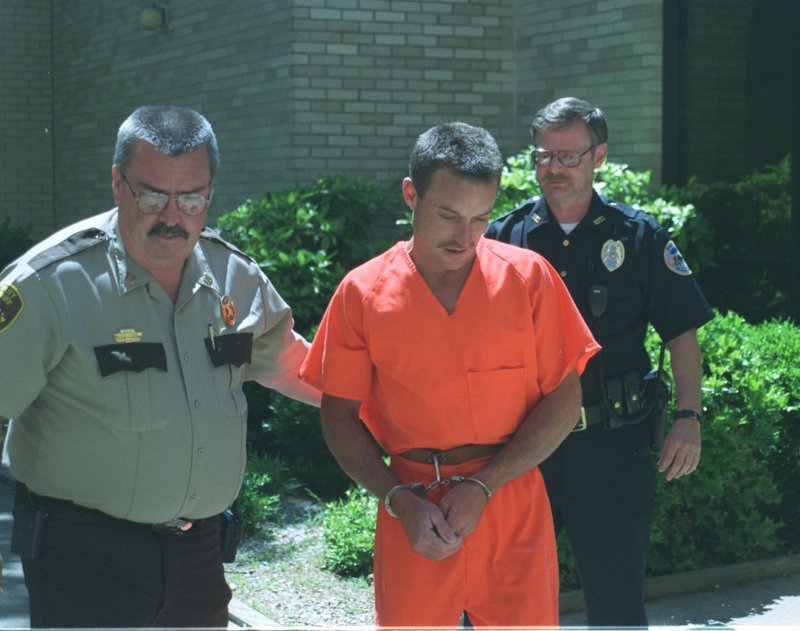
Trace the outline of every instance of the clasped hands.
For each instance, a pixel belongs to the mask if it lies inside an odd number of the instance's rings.
[[[413,548],[422,555],[431,560],[441,560],[459,551],[465,537],[474,532],[476,528],[488,499],[482,488],[475,484],[460,483],[449,487],[438,506],[432,502],[409,492],[397,493],[392,500],[392,508],[402,523]]]

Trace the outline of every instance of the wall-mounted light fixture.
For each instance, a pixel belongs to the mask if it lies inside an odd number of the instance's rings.
[[[147,30],[158,30],[166,27],[168,22],[168,10],[166,5],[162,3],[148,3],[142,8],[140,15],[140,23],[143,28]]]

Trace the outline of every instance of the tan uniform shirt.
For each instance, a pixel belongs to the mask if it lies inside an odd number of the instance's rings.
[[[0,416],[13,418],[6,443],[12,474],[36,493],[70,500],[119,518],[148,523],[164,522],[174,517],[203,518],[220,512],[237,497],[245,465],[246,403],[241,384],[246,380],[281,383],[293,382],[309,345],[294,332],[291,311],[255,263],[206,229],[186,263],[177,302],[173,304],[151,275],[128,256],[117,232],[116,209],[64,229],[35,248],[4,271],[0,281]]]

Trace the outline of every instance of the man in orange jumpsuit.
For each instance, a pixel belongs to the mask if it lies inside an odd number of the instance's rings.
[[[403,181],[403,196],[413,213],[413,237],[347,274],[332,299],[300,375],[324,392],[321,413],[325,440],[345,472],[383,501],[378,517],[375,547],[375,595],[377,623],[382,626],[455,626],[464,610],[476,626],[556,626],[558,622],[558,576],[554,534],[546,491],[536,465],[549,455],[574,426],[580,414],[580,372],[597,347],[557,273],[536,253],[482,238],[498,189],[503,160],[493,138],[484,130],[459,122],[434,127],[419,137],[410,157],[410,176]],[[374,441],[392,458],[387,467]]]

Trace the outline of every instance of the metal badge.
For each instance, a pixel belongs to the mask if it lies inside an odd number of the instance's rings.
[[[621,267],[625,258],[625,249],[623,244],[621,241],[608,239],[601,248],[601,260],[608,271],[613,272]]]
[[[13,323],[24,309],[25,303],[20,292],[14,285],[8,284],[0,286],[0,333],[8,329]]]
[[[143,334],[132,328],[124,328],[113,334],[114,339],[118,344],[137,343],[142,340]]]
[[[683,276],[688,276],[692,274],[691,270],[674,242],[671,240],[665,245],[664,252],[664,260],[667,267],[674,273]]]
[[[228,326],[233,326],[236,321],[236,308],[233,300],[230,296],[226,295],[221,298],[221,315],[223,319]]]

